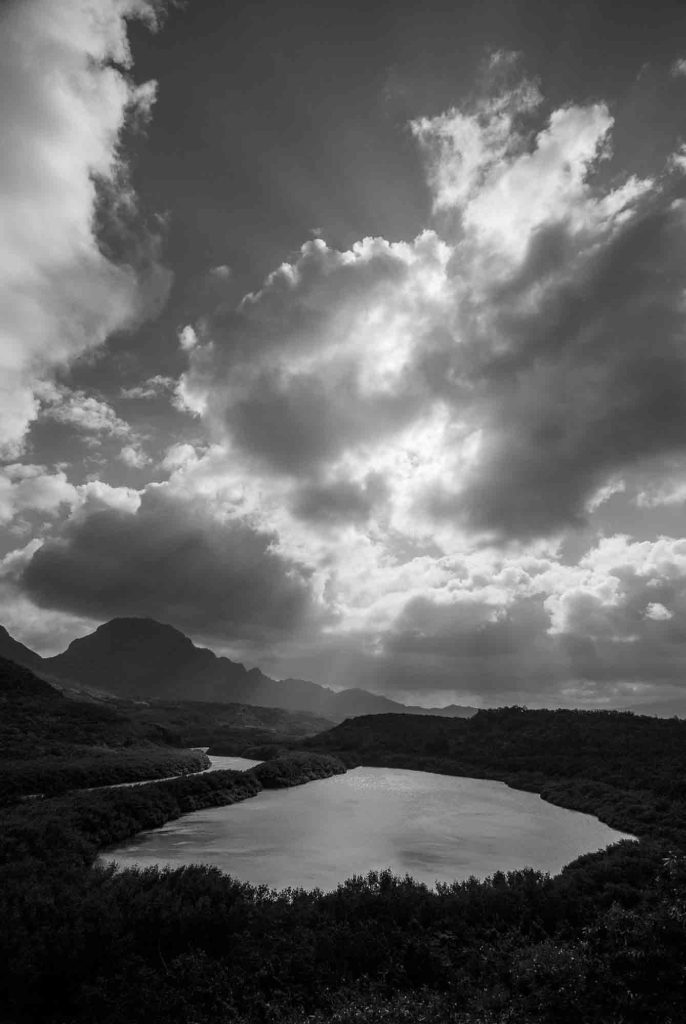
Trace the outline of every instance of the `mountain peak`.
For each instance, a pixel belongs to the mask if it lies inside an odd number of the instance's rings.
[[[102,624],[92,634],[73,640],[64,655],[58,657],[91,651],[108,652],[120,652],[145,649],[158,650],[166,661],[172,652],[175,657],[182,651],[188,654],[194,647],[192,641],[179,630],[172,626],[150,618],[130,617],[119,617]]]
[[[110,634],[119,637],[126,636],[138,638],[163,639],[168,640],[176,637],[187,642],[192,642],[181,631],[171,625],[163,623],[151,618],[139,617],[116,617],[96,628],[95,634],[102,636]]]

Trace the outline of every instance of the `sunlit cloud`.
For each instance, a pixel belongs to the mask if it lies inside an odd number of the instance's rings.
[[[118,140],[126,123],[148,114],[155,96],[152,82],[136,88],[125,71],[130,66],[125,17],[154,18],[152,5],[143,0],[66,0],[57,4],[44,0],[9,0],[0,14],[0,92],[3,98],[0,129],[4,153],[0,182],[0,304],[4,313],[0,330],[0,435],[5,452],[20,451],[27,426],[39,409],[33,385],[73,358],[101,344],[113,331],[130,328],[158,306],[168,286],[168,275],[158,266],[152,243],[147,252],[138,242],[134,262],[116,262],[105,255],[94,226],[102,192],[115,222],[125,208],[135,206]]]

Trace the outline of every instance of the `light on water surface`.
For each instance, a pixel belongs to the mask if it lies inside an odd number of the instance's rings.
[[[352,875],[390,867],[396,874],[408,874],[430,885],[474,876],[483,878],[497,870],[511,870],[528,866],[555,873],[580,854],[594,851],[627,837],[587,815],[550,805],[536,795],[512,789],[502,783],[399,769],[362,767],[341,775],[285,790],[265,791],[239,804],[195,812],[143,835],[107,854],[122,867],[201,863],[213,865],[243,880],[280,888],[291,886],[329,890]]]

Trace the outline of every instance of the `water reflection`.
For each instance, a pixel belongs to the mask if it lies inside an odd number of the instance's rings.
[[[278,887],[293,886],[330,889],[349,876],[387,867],[431,884],[474,875],[483,878],[495,871],[530,866],[553,873],[580,854],[596,850],[626,837],[586,815],[549,805],[536,795],[511,789],[501,783],[396,769],[358,768],[340,776],[285,790],[262,792],[256,797],[234,806],[198,811],[129,842],[108,855],[122,866],[202,863],[214,865],[244,880]]]

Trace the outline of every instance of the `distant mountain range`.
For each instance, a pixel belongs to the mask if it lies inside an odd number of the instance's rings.
[[[445,708],[426,708],[406,705],[361,689],[347,689],[337,692],[315,683],[298,679],[274,680],[255,668],[248,670],[241,664],[194,645],[190,639],[174,627],[144,618],[116,618],[101,626],[88,636],[74,640],[62,654],[45,659],[11,637],[7,630],[0,626],[0,656],[27,667],[44,678],[59,685],[102,691],[124,698],[188,700],[221,703],[235,703],[310,712],[336,722],[361,715],[386,713],[470,717],[478,710],[470,706],[452,705]]]

